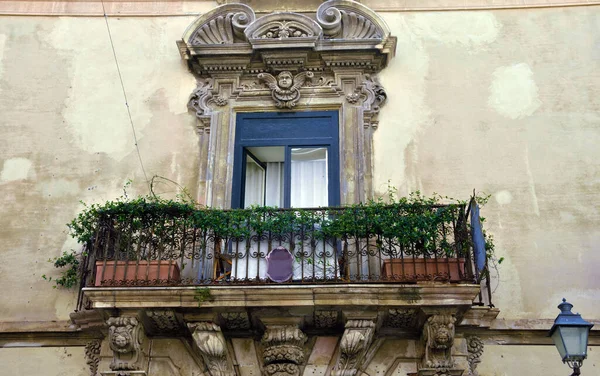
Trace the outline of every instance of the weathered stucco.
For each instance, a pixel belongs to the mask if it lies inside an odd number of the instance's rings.
[[[579,311],[590,315],[600,309],[597,266],[600,261],[599,201],[600,167],[596,155],[600,134],[594,124],[599,122],[597,25],[600,20],[599,8],[566,8],[519,11],[383,14],[398,39],[398,56],[382,74],[382,83],[390,92],[388,105],[382,109],[381,125],[375,135],[375,189],[384,194],[388,180],[404,194],[416,190],[462,198],[468,197],[474,188],[495,196],[483,210],[488,229],[495,236],[497,256],[506,258],[499,268],[499,278],[494,297],[503,317],[521,318],[534,317],[553,318],[556,314],[556,305],[564,295],[575,302]]]
[[[0,108],[3,136],[0,142],[0,190],[3,202],[0,230],[2,259],[0,270],[2,287],[13,292],[4,296],[0,311],[0,320],[42,320],[65,319],[74,308],[75,292],[51,289],[51,284],[42,280],[41,275],[53,276],[55,272],[47,260],[60,254],[63,246],[77,248],[69,238],[65,224],[81,209],[80,200],[90,203],[119,197],[128,178],[134,180],[128,194],[148,193],[148,189],[142,172],[104,18],[36,18],[2,17],[0,24],[1,55]],[[186,111],[187,98],[196,82],[178,56],[174,43],[191,18],[115,19],[109,22],[142,158],[147,176],[159,175],[176,181],[194,191],[198,150],[194,118]],[[170,194],[178,189],[161,183],[156,190]]]
[[[493,195],[483,210],[489,232],[494,235],[497,257],[503,257],[494,289],[494,302],[505,319],[555,318],[559,300],[565,295],[587,319],[599,319],[600,291],[598,284],[600,257],[600,174],[599,149],[600,93],[599,6],[466,12],[382,12],[398,43],[396,56],[379,77],[389,96],[374,137],[374,190],[383,196],[390,181],[403,195],[415,190],[466,199],[474,188]],[[108,18],[132,122],[129,117],[104,18],[97,17],[0,17],[0,202],[3,210],[0,219],[0,287],[4,292],[0,306],[0,321],[35,321],[66,320],[75,307],[76,292],[54,288],[40,277],[58,275],[48,260],[66,249],[77,249],[65,226],[81,208],[80,200],[91,204],[123,195],[122,185],[133,179],[128,195],[148,193],[133,134],[148,178],[158,175],[177,182],[195,194],[200,161],[195,117],[187,112],[186,103],[196,83],[173,44],[195,16]],[[478,370],[481,376],[528,374],[562,375],[567,372],[552,347],[528,347],[525,360],[521,347],[488,346]],[[35,359],[44,359],[46,375],[86,375],[81,349],[0,349],[0,364],[7,364],[11,374],[25,375],[39,373]],[[415,342],[385,344],[365,370],[372,376],[390,371],[399,375],[414,372]],[[598,358],[594,349],[584,367],[591,375]],[[178,187],[164,183],[156,189],[168,196]],[[387,356],[401,346],[407,358]],[[179,352],[158,369],[167,371]]]

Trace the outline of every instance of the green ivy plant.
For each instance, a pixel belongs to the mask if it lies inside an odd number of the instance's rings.
[[[48,277],[44,274],[42,278],[48,281],[54,281],[55,284],[53,288],[61,287],[70,288],[77,286],[79,281],[80,256],[73,249],[69,252],[65,252],[60,256],[53,259],[49,259],[48,262],[52,263],[57,268],[63,268],[59,278]]]
[[[440,234],[441,228],[448,228],[458,213],[467,203],[436,195],[427,198],[417,191],[406,197],[397,198],[395,189],[389,187],[387,197],[341,208],[324,208],[319,211],[299,209],[283,210],[273,207],[253,207],[246,209],[224,210],[202,207],[193,202],[187,193],[175,199],[165,199],[153,194],[131,198],[126,193],[118,199],[100,204],[84,205],[84,209],[68,225],[71,235],[82,244],[89,245],[107,224],[122,237],[130,236],[122,244],[132,244],[136,242],[171,237],[175,228],[195,228],[211,232],[214,237],[222,239],[247,238],[252,235],[297,233],[303,231],[312,235],[315,241],[334,238],[341,239],[374,239],[377,247],[398,248],[383,243],[392,239],[395,244],[412,245],[403,250],[404,255],[428,256],[444,254],[453,255],[457,249]],[[58,268],[64,268],[60,277],[54,280],[57,286],[70,288],[77,285],[81,254],[70,251],[50,261]],[[493,238],[485,233],[488,252],[492,257],[494,249]],[[145,254],[144,258],[151,259],[156,255]],[[483,204],[488,200],[480,199],[478,203]],[[151,227],[152,231],[142,231]],[[141,236],[153,236],[145,239]]]

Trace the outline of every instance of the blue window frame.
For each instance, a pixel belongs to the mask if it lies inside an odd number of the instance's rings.
[[[282,205],[276,206],[291,207],[291,190],[299,188],[291,184],[302,184],[302,182],[292,182],[292,164],[293,152],[296,156],[299,150],[307,150],[311,152],[320,152],[326,155],[325,161],[326,165],[327,206],[339,206],[339,120],[337,111],[320,111],[315,112],[248,113],[238,113],[236,120],[232,197],[232,208],[241,208],[245,206],[246,190],[254,188],[246,187],[246,167],[249,160],[256,162],[257,171],[268,168],[264,161],[260,161],[259,151],[269,149],[281,151],[283,171],[282,182]]]

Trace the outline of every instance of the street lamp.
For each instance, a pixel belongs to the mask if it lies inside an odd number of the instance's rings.
[[[575,314],[571,312],[573,305],[569,303],[563,298],[562,303],[557,306],[561,311],[555,320],[549,334],[552,338],[564,363],[567,363],[573,371],[572,376],[580,375],[580,368],[584,359],[587,357],[587,348],[589,332],[593,325],[583,319],[579,313]]]

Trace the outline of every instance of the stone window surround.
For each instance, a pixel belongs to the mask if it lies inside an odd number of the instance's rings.
[[[374,12],[360,3],[348,0],[330,0],[323,3],[312,18],[302,14],[290,12],[276,12],[257,18],[251,7],[241,4],[223,5],[201,16],[188,27],[182,39],[177,42],[182,58],[186,60],[198,83],[190,98],[188,105],[198,118],[197,126],[200,148],[199,180],[197,197],[200,203],[210,207],[227,208],[231,207],[235,121],[237,112],[311,111],[334,110],[339,111],[340,125],[340,204],[345,205],[366,201],[373,196],[372,136],[378,125],[377,114],[388,96],[377,80],[377,73],[385,67],[394,54],[396,42],[384,21]],[[290,82],[288,86],[280,80],[280,75],[289,77]]]

